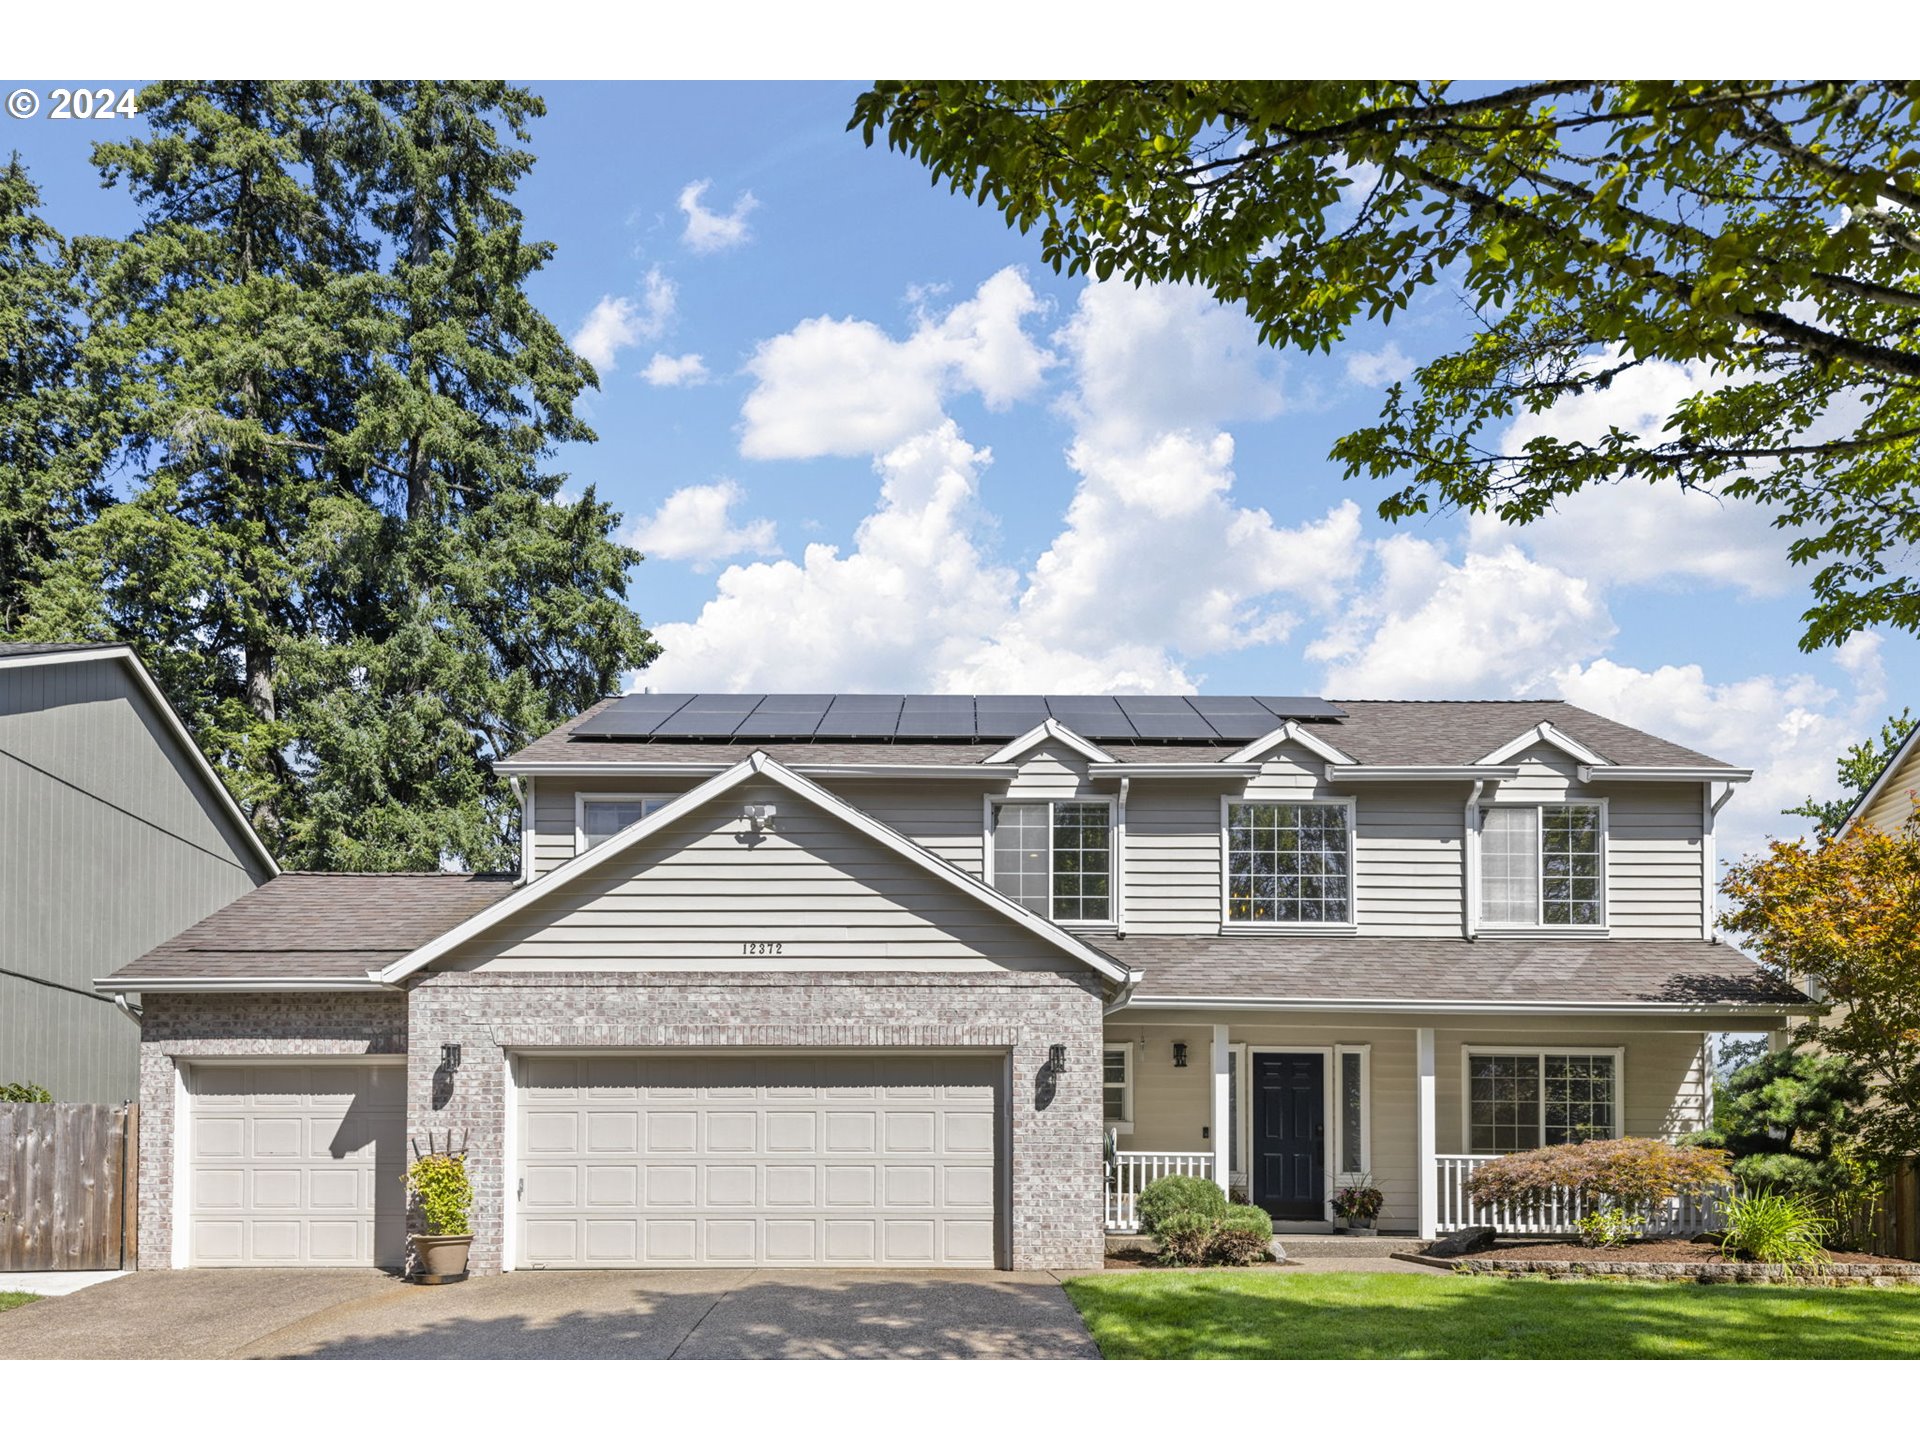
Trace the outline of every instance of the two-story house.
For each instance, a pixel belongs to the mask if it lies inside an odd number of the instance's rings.
[[[1143,1178],[1172,1170],[1213,1176],[1296,1228],[1327,1228],[1333,1188],[1366,1173],[1386,1192],[1383,1227],[1430,1236],[1460,1222],[1460,1186],[1477,1158],[1576,1138],[1689,1132],[1707,1118],[1712,1033],[1779,1028],[1806,1000],[1713,937],[1714,815],[1745,771],[1563,703],[1329,702],[1308,697],[629,695],[606,701],[501,763],[525,807],[518,875],[282,876],[100,984],[143,991],[142,1262],[182,1265],[388,1263],[399,1258],[399,1158],[408,1137],[465,1146],[476,1185],[474,1267],[771,1265],[1095,1266]]]

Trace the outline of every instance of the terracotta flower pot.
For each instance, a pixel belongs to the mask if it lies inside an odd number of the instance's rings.
[[[415,1235],[409,1236],[418,1266],[412,1278],[422,1283],[445,1283],[464,1277],[472,1235]]]

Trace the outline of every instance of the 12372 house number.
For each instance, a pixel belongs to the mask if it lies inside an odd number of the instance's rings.
[[[744,941],[740,952],[744,955],[765,956],[776,956],[784,953],[784,941]]]

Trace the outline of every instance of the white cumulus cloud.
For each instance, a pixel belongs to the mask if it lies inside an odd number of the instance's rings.
[[[1402,381],[1411,376],[1415,368],[1414,362],[1400,350],[1396,343],[1389,342],[1378,351],[1360,351],[1347,355],[1345,362],[1346,377],[1356,384],[1370,388],[1379,388],[1395,382]]]
[[[696,353],[674,356],[657,351],[641,373],[641,378],[648,384],[659,387],[689,386],[704,383],[710,376],[702,356]]]
[[[602,373],[613,370],[618,352],[664,333],[673,319],[677,301],[677,287],[655,266],[644,275],[641,296],[606,295],[597,303],[570,340],[571,347]]]
[[[683,487],[671,493],[653,515],[637,523],[628,533],[627,542],[654,558],[692,562],[696,569],[706,569],[712,562],[743,554],[776,554],[776,527],[770,519],[758,518],[735,525],[732,510],[746,499],[743,489],[731,479],[712,484]]]
[[[945,399],[954,392],[975,391],[991,409],[1001,409],[1036,391],[1054,357],[1026,334],[1025,323],[1045,308],[1017,269],[1008,268],[987,279],[973,296],[942,314],[921,313],[911,334],[899,340],[865,319],[817,317],[761,344],[746,367],[757,383],[742,406],[741,452],[749,458],[770,459],[881,453],[940,424]]]
[[[696,252],[709,253],[737,247],[751,238],[748,218],[760,204],[750,191],[743,191],[735,200],[731,210],[723,213],[708,209],[701,201],[713,182],[705,179],[687,184],[678,196],[678,206],[686,217],[682,237],[683,243]]]

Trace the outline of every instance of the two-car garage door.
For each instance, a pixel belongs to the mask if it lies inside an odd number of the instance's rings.
[[[973,1054],[788,1053],[753,1055],[524,1055],[518,1058],[518,1265],[534,1267],[696,1266],[700,1265],[992,1267],[997,1259],[1002,1058]]]

